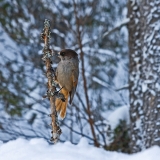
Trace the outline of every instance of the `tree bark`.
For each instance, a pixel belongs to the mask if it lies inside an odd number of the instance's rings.
[[[160,53],[159,55],[160,49],[160,37],[158,33],[160,29],[159,20],[160,18],[158,6],[160,7],[160,2],[152,0],[134,1],[130,0],[128,5],[129,15],[130,20],[128,28],[129,28],[129,38],[130,60],[130,67],[129,65],[130,71],[129,81],[130,87],[130,108],[131,130],[131,146],[132,152],[137,152],[154,145],[160,145],[160,131],[159,127],[160,123],[160,114],[159,110],[160,106],[160,82],[159,78],[160,74]]]
[[[54,81],[55,77],[53,68],[52,67],[52,63],[51,59],[52,53],[51,49],[49,48],[50,30],[50,25],[48,20],[45,20],[44,25],[43,33],[41,34],[44,41],[43,56],[43,58],[42,58],[45,63],[46,67],[46,75],[48,79],[48,86],[47,97],[49,98],[50,102],[51,113],[50,116],[52,120],[51,122],[52,130],[52,134],[51,141],[55,142],[54,143],[58,141],[59,139],[60,133],[61,135],[61,130],[58,124],[58,120],[57,115],[55,103],[56,87],[54,85]]]

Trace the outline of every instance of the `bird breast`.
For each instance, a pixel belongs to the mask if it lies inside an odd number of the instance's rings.
[[[76,64],[74,59],[69,59],[71,60],[63,60],[63,61],[61,60],[58,65],[57,68],[57,79],[60,86],[61,87],[63,87],[68,90],[69,93],[72,89],[73,85],[72,77],[73,71],[74,71],[76,67],[75,64]]]

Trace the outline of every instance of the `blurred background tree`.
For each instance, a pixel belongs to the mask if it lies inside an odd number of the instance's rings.
[[[40,34],[43,27],[44,19],[49,19],[51,23],[51,27],[52,31],[51,36],[51,47],[56,53],[64,48],[69,48],[74,50],[79,54],[80,64],[80,73],[79,82],[76,95],[72,106],[68,106],[66,118],[61,122],[62,130],[61,141],[69,140],[73,143],[77,143],[82,136],[87,137],[90,143],[96,146],[104,146],[108,145],[107,138],[107,127],[108,122],[107,118],[109,113],[117,107],[128,104],[128,90],[122,90],[128,82],[128,53],[126,19],[127,9],[125,0],[119,1],[115,0],[111,1],[105,0],[36,0],[33,1],[29,0],[0,0],[0,34],[1,48],[0,52],[1,56],[0,61],[0,78],[1,82],[0,91],[1,110],[0,127],[1,131],[0,136],[2,141],[7,141],[21,136],[27,138],[38,137],[42,137],[49,141],[50,133],[48,125],[50,120],[47,116],[50,111],[49,102],[45,101],[40,98],[45,94],[46,86],[45,88],[46,79],[43,73],[44,70],[41,58],[42,56],[42,45],[40,39]],[[59,60],[55,57],[52,58],[57,64]]]

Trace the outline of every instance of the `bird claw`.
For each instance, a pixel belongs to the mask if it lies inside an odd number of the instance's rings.
[[[60,92],[60,91],[63,87],[58,91],[54,92],[54,95],[57,96],[55,97],[60,99],[64,102],[65,102],[65,98],[63,94],[61,93]]]

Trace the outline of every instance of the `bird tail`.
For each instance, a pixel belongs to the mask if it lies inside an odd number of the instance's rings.
[[[64,95],[65,99],[65,101],[60,100],[62,99],[57,98],[55,103],[56,107],[56,111],[59,112],[61,118],[64,119],[66,115],[66,110],[68,102],[68,98],[69,94],[67,90],[63,88],[62,88],[60,92],[61,93]]]

